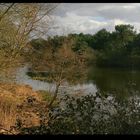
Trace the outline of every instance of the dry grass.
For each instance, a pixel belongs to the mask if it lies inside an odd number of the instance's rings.
[[[26,100],[26,99],[28,96],[32,96],[38,100],[39,102],[41,99],[41,98],[37,92],[33,91],[31,87],[27,85],[20,85],[14,84],[0,83],[0,94],[4,95],[5,94],[9,95],[7,96],[11,96],[15,98],[16,98],[21,101]]]
[[[15,125],[16,119],[16,102],[15,98],[6,96],[0,96],[0,125],[4,128],[9,130],[11,126]]]
[[[11,126],[15,126],[17,118],[20,118],[24,123],[24,127],[33,126],[39,125],[39,118],[37,114],[38,110],[40,110],[42,103],[41,95],[36,92],[33,91],[31,87],[24,85],[6,84],[4,84],[0,83],[0,134],[1,132],[1,128],[3,128],[9,130]],[[28,103],[28,97],[32,97],[35,98],[35,103],[32,104],[32,105]],[[22,106],[20,109],[17,107]]]

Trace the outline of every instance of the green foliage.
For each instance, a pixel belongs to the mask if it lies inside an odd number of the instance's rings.
[[[56,134],[54,135],[61,134],[139,134],[140,132],[140,126],[139,122],[140,118],[139,112],[140,114],[140,100],[138,97],[130,98],[127,100],[120,101],[115,99],[115,98],[106,94],[104,96],[97,92],[95,96],[91,94],[80,98],[75,98],[71,96],[65,96],[61,101],[61,103],[65,103],[59,107],[51,109],[48,114],[49,116],[47,125],[42,125],[38,127],[30,128],[26,128],[22,129],[21,133],[24,134]]]
[[[42,47],[46,47],[47,41],[45,39],[39,38],[37,39],[30,40],[32,41],[30,42],[34,49],[39,50],[44,48]]]
[[[99,31],[93,36],[93,40],[94,39],[92,43],[93,43],[92,46],[92,48],[99,50],[103,50],[102,49],[104,50],[106,47],[109,40],[110,33],[107,31],[105,30],[107,29],[103,29]]]
[[[35,42],[34,46],[38,46],[38,48],[41,44],[42,49],[45,43],[47,48],[47,46],[52,46],[52,51],[55,52],[62,47],[65,43],[69,45],[74,52],[80,55],[86,56],[88,58],[87,60],[91,65],[91,62],[94,63],[96,62],[97,65],[102,66],[106,66],[127,67],[139,67],[139,59],[140,51],[139,47],[140,41],[140,34],[137,34],[132,25],[125,25],[121,24],[123,25],[116,25],[115,27],[115,31],[111,32],[107,31],[106,29],[102,29],[93,35],[80,33],[81,34],[70,34],[67,36],[59,36],[49,37],[47,41],[41,40],[39,40],[43,43],[39,43]],[[41,58],[41,57],[42,56],[38,57]]]
[[[102,66],[108,66],[125,67],[132,67],[132,64],[135,67],[139,67],[138,61],[140,60],[138,58],[136,61],[136,56],[134,59],[134,53],[133,53],[136,47],[133,43],[134,43],[136,39],[136,32],[134,31],[134,27],[130,25],[116,25],[115,27],[115,31],[111,33],[109,37],[107,42],[104,47],[104,50],[102,51],[99,50],[96,54],[97,54],[97,65]],[[100,42],[105,41],[101,39]],[[136,63],[134,62],[137,61]]]

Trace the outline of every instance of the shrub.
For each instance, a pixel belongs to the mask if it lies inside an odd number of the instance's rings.
[[[88,95],[81,98],[76,98],[69,96],[65,96],[65,98],[63,98],[61,103],[65,103],[59,107],[55,108],[52,109],[54,110],[50,110],[49,117],[47,125],[41,125],[40,127],[25,129],[22,130],[21,133],[36,134],[90,134],[139,134],[140,132],[140,99],[136,97],[137,98],[132,98],[127,100],[121,101],[117,101],[114,97],[110,96],[103,97],[101,94],[97,93],[96,96],[92,95]]]

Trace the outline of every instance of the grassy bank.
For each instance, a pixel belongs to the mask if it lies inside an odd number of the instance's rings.
[[[31,87],[24,85],[8,84],[0,83],[0,133],[7,133],[9,134],[13,132],[14,133],[18,133],[18,132],[17,128],[24,127],[29,128],[27,127],[35,126],[39,126],[40,124],[40,112],[44,110],[47,103],[51,99],[51,95],[48,93],[41,91],[37,92],[33,91]],[[47,113],[45,110],[44,114]],[[15,127],[16,129],[16,130],[14,129]]]

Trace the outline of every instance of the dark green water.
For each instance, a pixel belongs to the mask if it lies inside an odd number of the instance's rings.
[[[134,94],[139,94],[140,96],[140,70],[136,70],[124,68],[100,68],[95,66],[91,68],[88,75],[88,80],[93,82],[100,91],[104,91],[113,94],[117,94],[117,96],[132,96]]]

